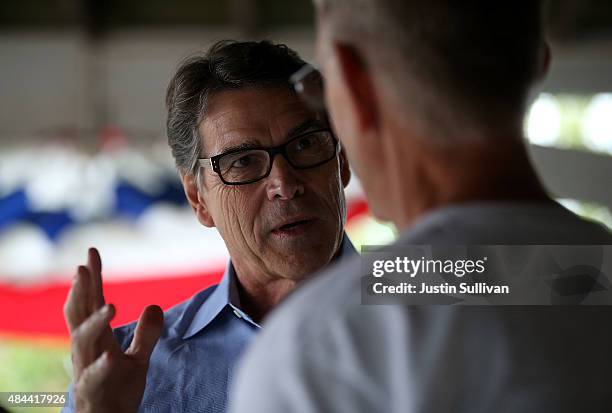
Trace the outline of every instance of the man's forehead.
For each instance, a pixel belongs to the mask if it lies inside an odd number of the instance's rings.
[[[289,89],[281,88],[263,88],[259,89],[251,89],[224,91],[217,94],[209,101],[208,109],[199,127],[200,133],[204,138],[204,147],[208,146],[211,150],[218,149],[227,144],[246,139],[272,135],[282,135],[292,128],[310,118],[312,114],[300,100],[298,96]]]

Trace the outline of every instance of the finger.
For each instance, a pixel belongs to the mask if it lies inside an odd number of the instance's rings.
[[[90,248],[88,251],[88,261],[87,265],[90,272],[91,280],[92,310],[96,310],[104,305],[105,302],[103,292],[103,287],[101,271],[102,271],[102,265],[101,258],[96,248]]]
[[[79,348],[85,348],[90,349],[94,347],[95,341],[99,339],[102,333],[104,333],[108,327],[110,322],[116,313],[114,305],[110,304],[104,306],[95,312],[80,325],[73,333],[73,343],[79,346]]]
[[[85,369],[80,377],[76,382],[75,391],[75,396],[83,400],[88,404],[96,404],[95,401],[100,395],[100,390],[105,380],[110,376],[112,364],[112,358],[110,352],[105,352]]]
[[[70,332],[74,331],[91,313],[90,296],[89,288],[90,280],[87,268],[83,266],[79,266],[75,275],[66,301],[64,305],[64,314]]]
[[[72,334],[72,358],[75,369],[75,375],[78,376],[82,369],[95,360],[104,351],[117,351],[119,348],[107,344],[105,348],[99,345],[99,340],[102,335],[107,333],[110,320],[115,316],[115,309],[112,304],[104,307],[95,312],[80,325]]]
[[[79,325],[78,318],[76,313],[75,304],[76,296],[75,285],[78,281],[78,277],[76,274],[72,279],[72,283],[70,288],[65,302],[63,308],[64,318],[71,334],[78,326]]]
[[[163,312],[159,306],[153,305],[145,308],[140,317],[135,330],[134,337],[130,346],[126,353],[131,355],[143,363],[147,363],[158,340],[163,330]]]

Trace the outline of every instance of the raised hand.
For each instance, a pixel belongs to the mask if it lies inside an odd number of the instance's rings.
[[[113,335],[109,322],[115,315],[114,305],[104,305],[101,270],[102,266],[98,250],[89,249],[87,266],[79,266],[64,307],[64,313],[71,337],[71,348],[74,376],[74,391],[75,407],[78,412],[133,412],[137,410],[143,395],[150,356],[163,328],[163,311],[157,306],[148,306],[142,313],[136,327],[133,340],[129,348],[123,352]]]

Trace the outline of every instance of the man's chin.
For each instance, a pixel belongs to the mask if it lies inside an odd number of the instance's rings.
[[[301,243],[295,242],[285,243],[283,250],[277,250],[277,254],[272,259],[276,261],[278,267],[283,267],[279,273],[285,274],[288,278],[299,280],[307,278],[314,273],[323,269],[328,265],[334,253],[321,245],[320,240],[315,244],[314,241],[310,244],[303,239]]]

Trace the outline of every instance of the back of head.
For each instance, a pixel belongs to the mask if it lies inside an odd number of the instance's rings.
[[[207,106],[212,96],[222,91],[254,87],[290,87],[289,77],[306,63],[294,51],[283,44],[276,44],[266,41],[251,41],[241,42],[230,40],[225,40],[216,43],[204,53],[190,57],[182,62],[169,84],[166,97],[168,142],[177,166],[181,174],[195,174],[197,159],[202,156],[202,140],[198,132],[198,126],[206,115]]]
[[[317,0],[319,14],[326,22],[336,40],[350,44],[358,49],[381,84],[393,94],[397,105],[417,110],[422,118],[439,130],[450,129],[462,123],[476,124],[480,127],[500,126],[500,122],[520,124],[529,89],[540,73],[543,41],[542,24],[542,0],[520,0],[509,2],[495,2],[480,0]]]

